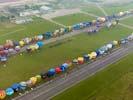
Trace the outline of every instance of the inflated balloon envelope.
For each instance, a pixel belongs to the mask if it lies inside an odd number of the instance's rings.
[[[73,63],[78,63],[78,60],[77,59],[73,59]]]
[[[32,77],[30,78],[32,85],[35,85],[37,82],[37,78],[36,77]]]
[[[78,57],[78,64],[83,64],[84,62],[84,58],[82,57]]]
[[[37,41],[37,44],[40,48],[41,47],[45,44],[44,43],[43,41],[39,41],[38,43]]]
[[[41,75],[36,75],[35,77],[37,78],[37,82],[40,82],[41,80]]]
[[[6,92],[4,90],[0,90],[0,100],[1,100],[5,99],[6,96]]]
[[[20,88],[23,90],[25,90],[27,86],[26,82],[20,82],[19,85],[20,83]]]
[[[87,55],[88,54],[84,55],[84,60],[87,61],[89,60],[89,56]]]
[[[54,68],[52,68],[48,71],[48,75],[52,76],[56,75],[54,74],[56,73]]]
[[[29,80],[27,82],[26,80],[26,85],[29,87],[33,86],[32,82],[33,81]]]
[[[16,92],[20,90],[20,84],[18,83],[16,83],[12,85],[11,88]]]
[[[94,60],[97,56],[97,53],[95,52],[91,52],[91,56]]]
[[[43,38],[43,35],[38,35],[37,38],[38,36],[38,40],[43,40],[44,36]]]
[[[92,55],[90,54],[87,55],[89,56],[90,60],[93,59]]]
[[[118,45],[118,41],[114,40],[113,43],[113,45],[116,45],[114,46]]]
[[[55,70],[57,74],[61,73],[62,71],[60,67],[56,67]]]
[[[112,49],[113,47],[113,45],[112,44],[108,44],[106,45],[108,49]]]
[[[25,42],[24,44],[24,41],[19,41],[19,44],[21,47],[24,46]]]
[[[14,90],[11,88],[7,88],[6,91],[6,95],[9,96],[13,95],[14,94]]]

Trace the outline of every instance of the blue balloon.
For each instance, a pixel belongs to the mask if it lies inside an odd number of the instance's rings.
[[[14,90],[11,88],[7,88],[6,91],[6,95],[10,96],[14,94]]]
[[[19,91],[21,86],[19,85],[21,84],[16,83],[12,85],[11,87],[14,91],[18,92],[16,91]]]
[[[69,64],[65,63],[61,65],[64,66],[65,69],[69,68],[68,67],[68,65]]]
[[[56,72],[54,68],[51,68],[48,72],[49,77],[50,76],[54,76]]]
[[[7,57],[5,56],[1,56],[0,59],[1,62],[3,62],[7,61]]]
[[[60,67],[62,71],[64,71],[69,67],[67,63],[65,63],[60,66]]]
[[[66,69],[62,66],[60,66],[60,68],[62,71],[63,73],[65,70]]]
[[[89,60],[89,56],[87,55],[88,54],[84,55],[84,60],[87,61]]]
[[[97,56],[100,56],[100,51],[98,50],[94,51],[97,53]]]
[[[37,45],[40,47],[42,47],[44,44],[44,42],[40,41],[36,43],[38,44]]]

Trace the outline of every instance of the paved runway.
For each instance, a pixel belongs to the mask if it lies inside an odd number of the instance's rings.
[[[126,47],[122,47],[117,50],[116,50],[110,54],[102,58],[101,58],[90,64],[86,64],[81,66],[77,69],[78,68],[72,69],[74,70],[63,78],[58,77],[51,82],[49,82],[45,83],[33,90],[29,92],[29,93],[19,97],[16,97],[15,100],[48,100],[54,96],[60,93],[74,85],[87,78],[93,75],[97,72],[107,67],[111,64],[116,62],[127,55],[133,52],[133,42],[130,42]]]

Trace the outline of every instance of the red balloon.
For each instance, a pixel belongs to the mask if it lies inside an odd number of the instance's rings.
[[[60,67],[56,67],[55,70],[57,74],[61,72],[62,70],[61,71]]]
[[[0,56],[1,54],[2,56],[6,54],[5,53],[2,49],[0,52]]]

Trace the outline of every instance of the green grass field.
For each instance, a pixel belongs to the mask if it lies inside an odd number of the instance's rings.
[[[8,62],[6,67],[0,66],[0,77],[1,75],[0,82],[1,82],[0,85],[1,88],[5,88],[9,86],[15,82],[23,81],[26,80],[32,76],[38,74],[43,71],[47,71],[48,69],[64,62],[65,61],[70,59],[70,60],[75,57],[83,55],[84,53],[88,53],[91,51],[92,51],[106,43],[111,41],[115,39],[119,39],[126,36],[130,33],[131,33],[131,30],[125,28],[119,27],[121,26],[117,26],[110,29],[102,29],[98,34],[94,35],[91,36],[85,33],[80,34],[80,35],[69,38],[62,41],[57,41],[62,43],[61,45],[55,46],[53,46],[59,43],[54,43],[46,45],[39,51],[35,53],[31,54],[24,53],[22,56],[18,55],[10,58]],[[93,41],[96,40],[98,41]]]
[[[84,10],[85,12],[93,14],[99,16],[104,16],[103,12],[96,6],[96,5],[92,4],[81,8],[83,12]]]
[[[133,27],[133,17],[128,18],[121,21],[120,22],[124,24],[129,25]]]
[[[132,54],[128,56],[116,63],[111,65],[107,68],[102,71],[99,72],[93,76],[83,81],[69,89],[64,92],[53,98],[53,100],[62,100],[63,97],[63,100],[132,100],[133,98],[133,93],[132,95],[133,89],[133,64],[132,60],[133,58],[133,54]]]
[[[75,13],[77,14],[73,14],[59,17],[55,18],[53,18],[53,20],[65,25],[69,26],[70,25],[76,24],[77,23],[85,21],[92,21],[93,19],[97,19],[95,18],[85,14],[79,13]]]
[[[103,9],[108,13],[106,14],[110,14],[109,15],[117,13],[121,11],[125,11],[131,9],[133,9],[133,3],[128,4],[119,5],[111,6],[113,5],[108,6],[108,4],[106,7],[106,5],[101,8],[105,8]]]
[[[7,23],[1,23],[0,26],[1,26],[0,29],[0,43],[6,42],[5,41],[5,40],[10,39],[15,40],[19,40],[28,36],[31,37],[31,36],[35,36],[35,35],[49,31],[52,31],[60,27],[60,26],[57,25],[46,20],[40,18],[34,17],[34,19],[33,17],[34,21],[28,24],[16,25],[17,24]]]

